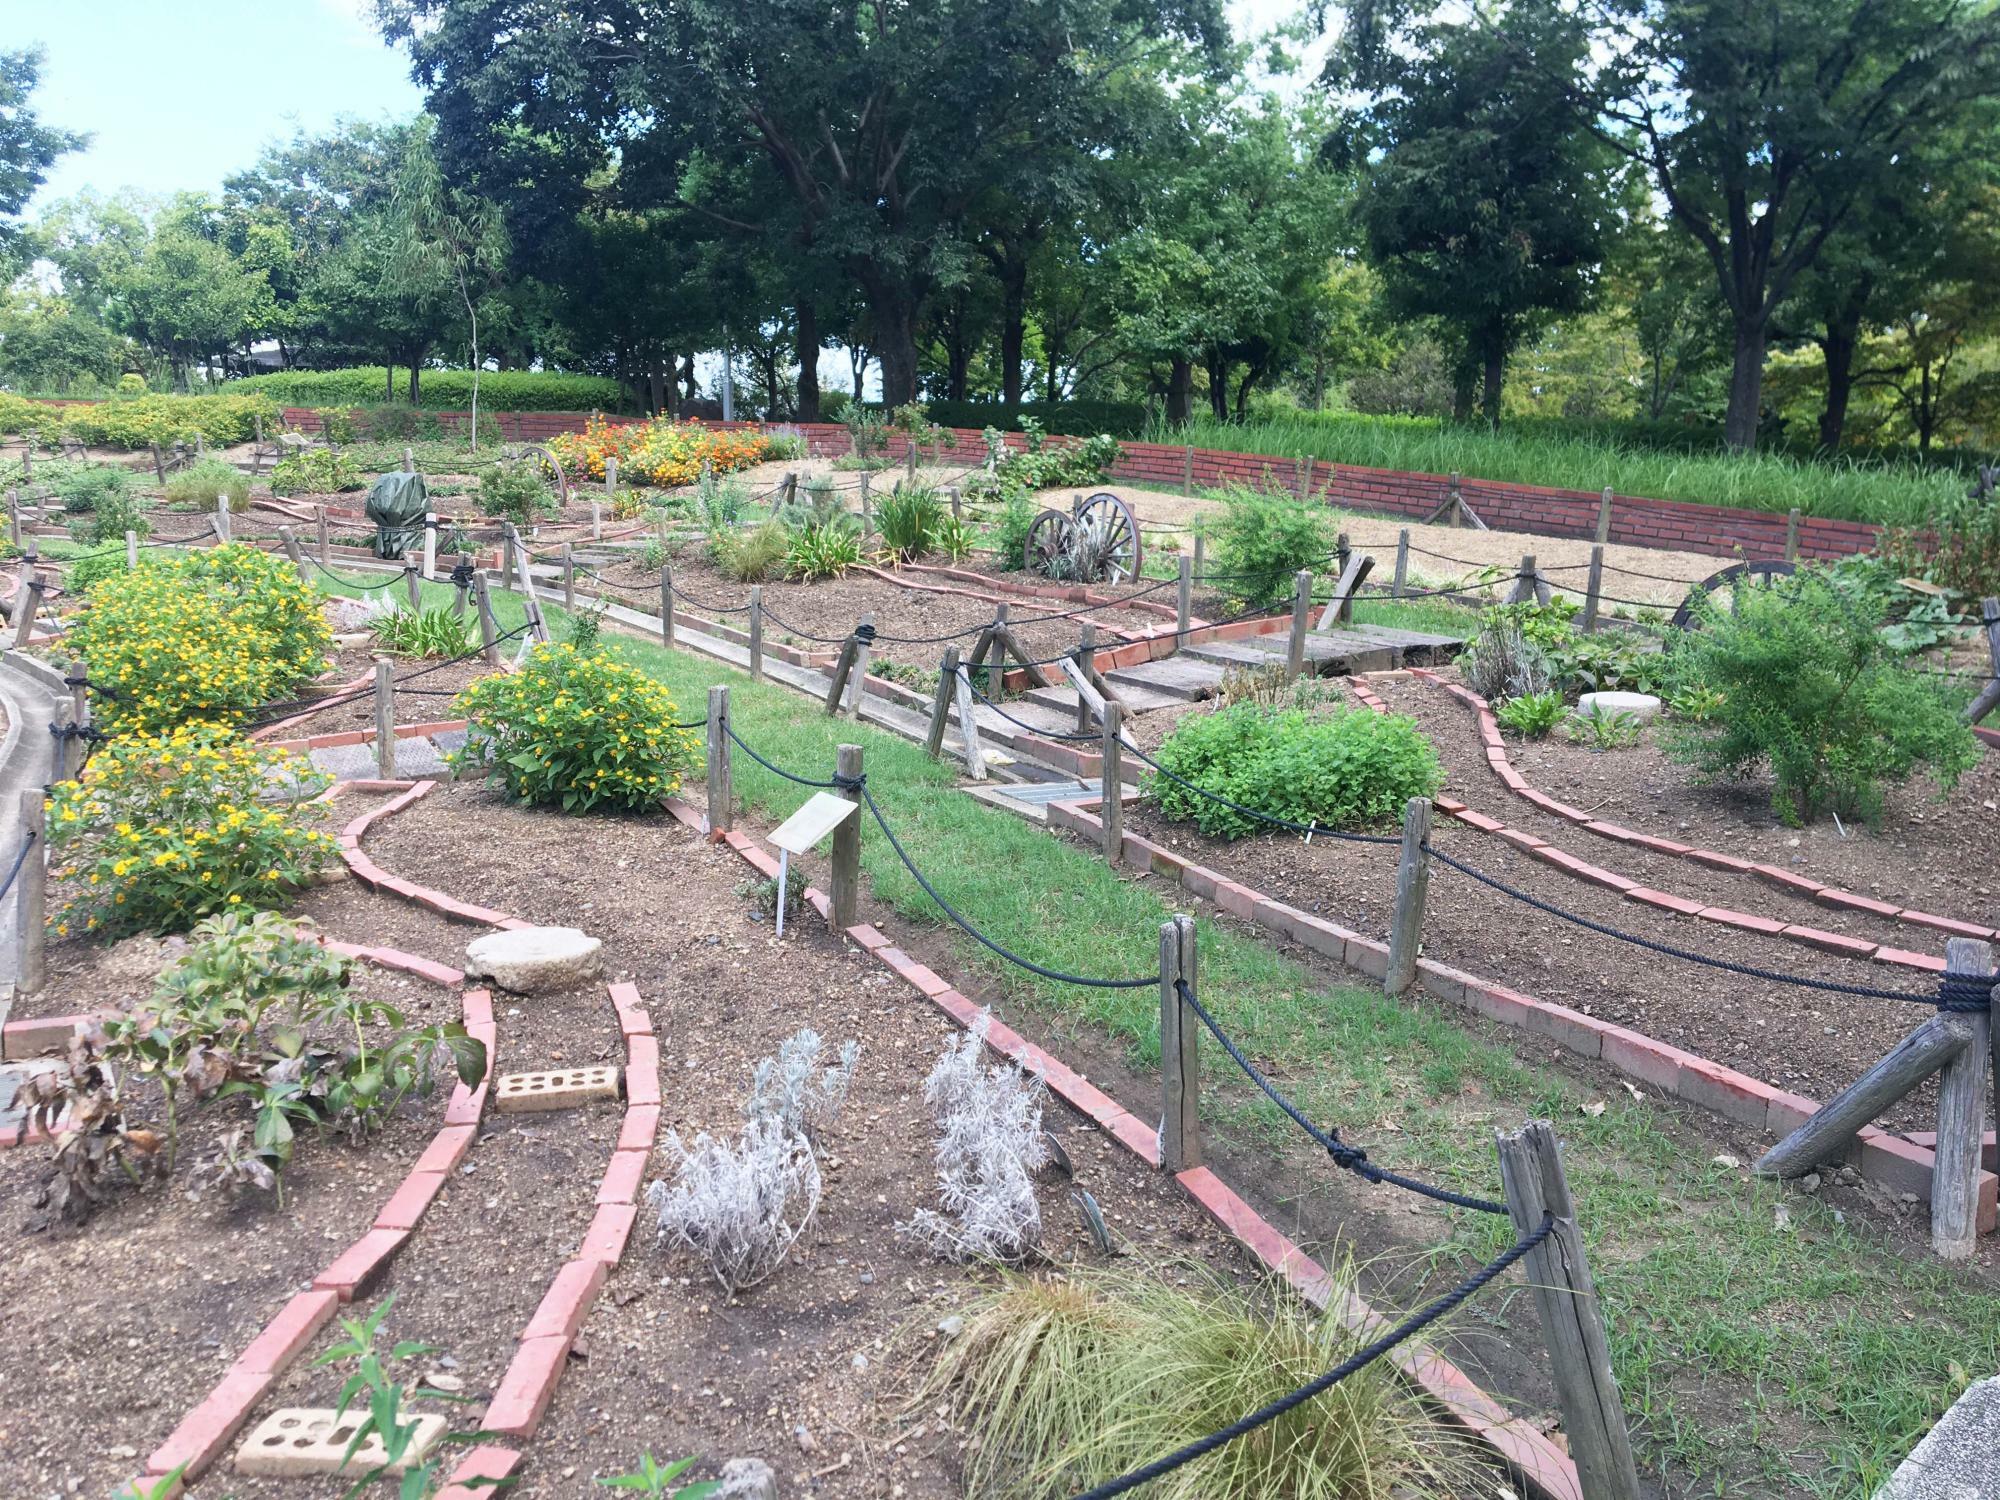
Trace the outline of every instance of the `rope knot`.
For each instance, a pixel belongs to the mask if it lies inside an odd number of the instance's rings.
[[[876,637],[876,627],[868,622],[855,625],[853,632],[853,638],[861,647],[871,647]]]
[[[450,576],[450,582],[454,588],[464,589],[471,586],[475,577],[475,570],[469,559],[456,563]]]
[[[1338,1128],[1331,1128],[1326,1132],[1328,1139],[1327,1150],[1334,1163],[1340,1168],[1355,1172],[1371,1183],[1379,1183],[1384,1180],[1380,1170],[1373,1165],[1364,1149],[1346,1144],[1339,1140]]]
[[[846,776],[836,771],[831,780],[831,785],[838,790],[859,794],[866,788],[867,776],[865,772],[857,776]]]
[[[1981,1013],[1988,1010],[1995,985],[1994,976],[1954,972],[1947,972],[1939,976],[1938,1008],[1942,1011]]]

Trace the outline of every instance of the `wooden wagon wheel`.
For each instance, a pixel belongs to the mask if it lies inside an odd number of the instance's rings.
[[[1738,587],[1770,587],[1776,578],[1794,575],[1797,571],[1794,563],[1779,561],[1764,561],[1734,564],[1691,586],[1687,595],[1672,617],[1670,624],[1676,629],[1686,630],[1697,628],[1699,608],[1709,596],[1724,587],[1733,591]]]
[[[1117,496],[1107,492],[1100,492],[1085,500],[1076,510],[1077,524],[1101,528],[1111,541],[1106,560],[1106,581],[1117,583],[1138,578],[1141,561],[1141,534],[1136,518],[1128,505]]]
[[[564,469],[553,453],[545,447],[537,445],[520,445],[503,450],[502,457],[510,461],[522,461],[532,458],[539,459],[545,471],[552,476],[558,492],[559,505],[566,509],[571,499],[571,487]]]
[[[1031,524],[1024,547],[1024,565],[1027,570],[1048,577],[1054,577],[1052,570],[1057,561],[1067,555],[1074,523],[1069,515],[1054,509],[1046,509],[1039,514]]]

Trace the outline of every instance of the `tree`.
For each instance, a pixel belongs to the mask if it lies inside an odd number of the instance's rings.
[[[384,0],[385,33],[410,47],[418,80],[428,91],[448,165],[465,167],[475,181],[519,177],[508,164],[530,154],[572,184],[611,162],[659,164],[667,178],[705,156],[735,165],[755,161],[789,204],[796,234],[811,256],[837,264],[863,290],[890,403],[916,397],[918,328],[935,290],[958,282],[967,252],[956,231],[975,198],[1045,140],[1074,141],[1073,121],[1095,114],[1105,82],[1178,36],[1216,47],[1224,35],[1218,0],[914,0],[901,6],[825,4],[825,0],[637,0],[579,5],[563,0],[524,0],[501,8],[478,0]],[[724,216],[744,233],[763,235],[762,221]]]
[[[124,330],[169,361],[177,387],[186,390],[195,361],[209,361],[269,328],[275,309],[267,270],[238,260],[217,237],[219,205],[201,196],[183,196],[163,215],[146,250],[115,285],[116,315]]]
[[[1439,319],[1456,333],[1461,355],[1461,387],[1469,396],[1469,375],[1481,376],[1483,417],[1498,425],[1505,360],[1518,341],[1555,317],[1581,310],[1590,300],[1603,247],[1608,158],[1591,132],[1591,112],[1580,102],[1570,77],[1583,63],[1589,38],[1571,11],[1544,0],[1520,0],[1484,25],[1429,21],[1412,28],[1406,47],[1367,72],[1379,97],[1353,121],[1354,135],[1333,144],[1343,154],[1365,145],[1379,152],[1365,178],[1357,208],[1370,260],[1379,269],[1389,303],[1406,317]]]
[[[120,375],[123,345],[99,319],[78,308],[69,299],[23,286],[0,300],[0,375],[17,390],[67,392],[80,382],[85,390],[112,385]]]
[[[46,181],[47,171],[59,157],[87,145],[90,137],[43,124],[29,102],[39,82],[44,55],[38,48],[0,52],[0,264],[11,266],[18,258],[21,229],[17,217]]]

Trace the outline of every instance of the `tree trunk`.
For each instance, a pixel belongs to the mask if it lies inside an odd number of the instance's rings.
[[[1453,383],[1453,420],[1459,422],[1470,422],[1474,407],[1475,385],[1476,372],[1470,363],[1461,361],[1454,370]]]
[[[394,388],[395,360],[393,352],[385,353],[385,387],[384,404],[392,404],[394,400]]]
[[[420,357],[413,353],[409,365],[408,399],[411,407],[415,408],[419,405],[420,393]]]
[[[1245,375],[1239,384],[1235,399],[1235,414],[1240,422],[1247,416],[1247,402],[1248,394],[1258,378],[1258,369],[1254,365],[1247,368]]]
[[[892,305],[873,308],[878,342],[876,352],[881,364],[883,405],[891,410],[916,400],[918,385],[918,358],[914,330],[914,313],[907,303],[898,298]]]
[[[1733,363],[1724,434],[1725,446],[1734,451],[1747,452],[1756,448],[1760,412],[1761,390],[1768,330],[1763,319],[1752,320],[1739,317],[1735,323]]]
[[[1189,359],[1177,356],[1171,359],[1169,379],[1166,396],[1166,415],[1170,426],[1184,426],[1192,419],[1192,364]]]
[[[800,297],[795,308],[795,327],[796,351],[799,367],[797,382],[797,420],[803,423],[814,423],[820,420],[820,392],[817,369],[820,346],[815,307],[810,298]]]
[[[1489,428],[1496,431],[1500,424],[1505,355],[1504,348],[1497,339],[1490,342],[1484,356],[1481,402],[1482,415]]]
[[[1023,355],[1027,269],[1025,264],[1007,266],[1003,276],[1003,307],[1001,327],[1002,402],[1010,410],[1018,406],[1023,397]]]
[[[1849,406],[1853,377],[1853,364],[1858,342],[1858,315],[1850,325],[1843,316],[1840,327],[1830,319],[1820,340],[1825,369],[1826,395],[1818,426],[1820,448],[1829,455],[1839,447]]]
[[[1229,415],[1227,385],[1228,360],[1211,352],[1206,361],[1209,396],[1212,416],[1219,422],[1227,420]]]

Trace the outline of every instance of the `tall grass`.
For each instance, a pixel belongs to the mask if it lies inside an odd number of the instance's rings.
[[[1611,486],[1617,494],[1783,513],[1797,507],[1804,515],[1913,526],[1964,489],[1964,481],[1954,474],[1891,461],[1805,460],[1776,453],[1734,454],[1673,451],[1603,436],[1506,428],[1494,434],[1480,427],[1419,418],[1303,413],[1240,424],[1200,418],[1181,428],[1154,422],[1145,435],[1151,441],[1393,470],[1442,474],[1585,491]]]

